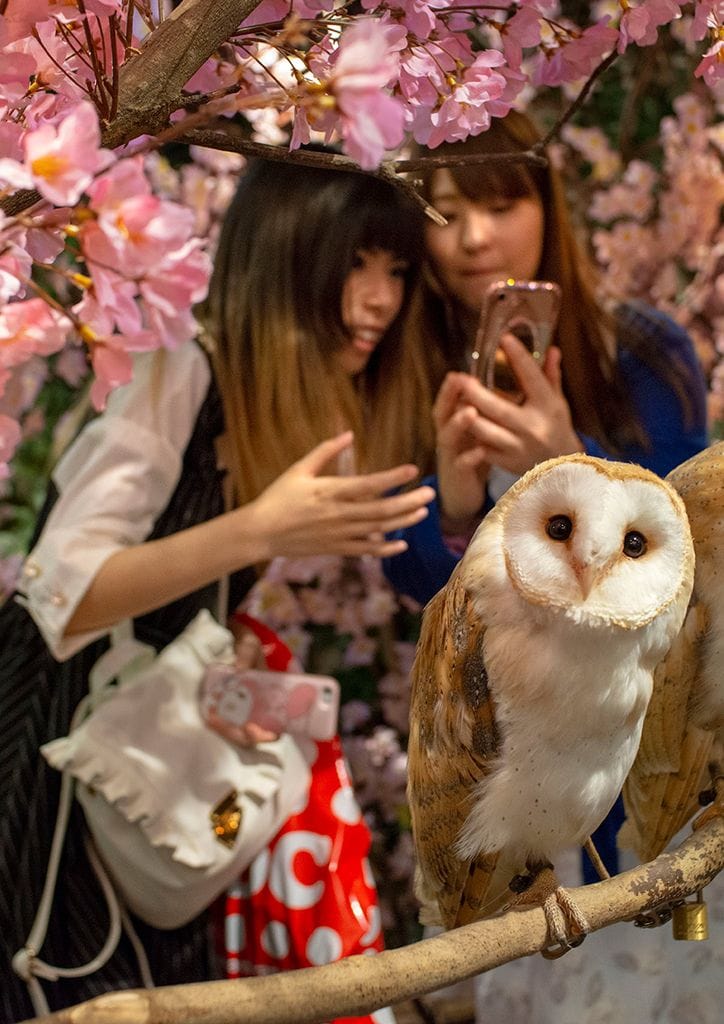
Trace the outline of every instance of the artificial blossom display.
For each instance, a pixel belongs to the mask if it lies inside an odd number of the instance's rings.
[[[144,164],[146,154],[171,139],[186,141],[214,125],[217,148],[227,148],[242,115],[250,127],[290,129],[292,151],[308,140],[312,129],[340,142],[345,153],[363,169],[372,170],[410,138],[430,147],[486,131],[492,117],[503,117],[527,90],[545,87],[577,88],[631,46],[653,45],[661,27],[680,20],[684,37],[697,45],[701,56],[694,73],[714,89],[724,76],[724,5],[718,0],[700,0],[684,5],[668,0],[592,4],[585,24],[575,23],[555,0],[517,0],[508,4],[439,0],[365,0],[353,9],[334,0],[185,0],[174,11],[149,0],[0,0],[0,198],[0,390],[19,366],[78,345],[84,345],[95,377],[91,401],[100,410],[110,389],[131,379],[132,352],[178,345],[193,333],[192,307],[205,293],[211,263],[189,208],[154,194]],[[0,473],[7,474],[7,464],[21,436],[16,417],[0,413]]]

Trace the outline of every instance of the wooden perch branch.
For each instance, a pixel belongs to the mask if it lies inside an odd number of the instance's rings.
[[[356,1016],[436,990],[540,950],[548,944],[543,910],[536,907],[481,921],[400,949],[371,956],[358,955],[329,965],[238,981],[212,982],[112,993],[34,1020],[34,1024],[250,1024],[317,1024],[337,1017]],[[668,903],[679,902],[708,885],[724,866],[724,818],[715,818],[686,839],[676,851],[662,855],[654,861],[600,883],[571,890],[594,931]]]

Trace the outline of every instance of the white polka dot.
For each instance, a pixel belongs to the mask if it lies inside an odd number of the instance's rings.
[[[268,955],[277,959],[283,959],[288,955],[290,946],[289,935],[286,927],[282,922],[272,921],[266,925],[261,934],[260,941],[262,948]]]
[[[238,974],[240,970],[240,960],[236,957],[228,957],[226,963],[227,967],[227,971],[232,974]]]
[[[358,805],[351,787],[342,787],[336,791],[332,797],[331,802],[332,811],[338,819],[346,824],[353,825],[357,824],[360,820],[361,816],[361,811]]]
[[[230,952],[239,952],[246,942],[246,931],[245,922],[242,916],[237,913],[227,915],[225,919],[225,935],[226,949]]]
[[[369,888],[376,890],[376,884],[369,860],[368,858],[364,858],[362,865],[363,878]]]
[[[271,855],[268,848],[264,848],[251,863],[248,874],[248,883],[249,895],[255,895],[261,892],[267,880]]]
[[[379,1009],[371,1014],[371,1020],[376,1024],[396,1024],[396,1019],[392,1010],[389,1006]]]
[[[369,922],[367,931],[360,939],[360,944],[364,946],[374,942],[379,936],[381,928],[381,914],[379,909],[375,904],[369,907]]]
[[[316,929],[311,935],[307,943],[306,950],[307,959],[314,965],[322,965],[338,960],[342,954],[343,946],[341,937],[336,930],[323,926]]]

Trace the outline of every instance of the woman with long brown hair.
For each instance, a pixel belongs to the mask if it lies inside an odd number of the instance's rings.
[[[395,534],[408,542],[408,550],[385,568],[395,588],[424,604],[446,583],[478,523],[512,482],[541,461],[580,450],[594,456],[635,462],[663,475],[707,445],[705,384],[689,335],[668,317],[640,303],[625,304],[610,312],[598,302],[594,267],[575,236],[560,177],[552,165],[507,161],[461,163],[421,174],[423,194],[447,220],[446,226],[430,223],[426,227],[426,262],[421,283],[412,298],[406,327],[412,344],[419,344],[418,363],[424,367],[419,386],[434,404],[433,423],[437,453],[436,498],[425,521]],[[467,372],[485,293],[491,283],[510,278],[551,281],[560,287],[562,307],[551,346],[540,365],[516,336],[504,333],[499,343],[517,380],[522,399],[515,403]],[[436,148],[435,155],[523,153],[530,150],[541,138],[529,118],[513,111],[477,138]],[[615,836],[623,817],[620,803],[593,838],[611,871],[617,868]],[[586,879],[595,879],[591,866],[584,863]]]
[[[412,346],[418,345],[419,386],[435,409],[427,444],[437,448],[437,499],[426,522],[403,532],[410,549],[390,566],[388,574],[397,588],[424,603],[445,583],[460,554],[443,541],[443,535],[468,536],[507,485],[542,460],[578,450],[597,456],[637,462],[663,475],[707,444],[705,385],[689,335],[667,316],[636,301],[607,311],[596,296],[597,276],[589,256],[576,237],[560,177],[549,161],[545,167],[527,160],[472,162],[420,172],[423,195],[446,217],[447,225],[426,224],[426,260],[421,281],[412,297],[406,327]],[[467,371],[486,289],[492,283],[506,278],[547,280],[559,285],[562,305],[552,345],[540,366],[517,338],[507,333],[499,340],[521,388],[524,400],[516,404],[485,386]],[[528,117],[512,111],[474,139],[440,146],[433,155],[496,155],[529,152],[541,137]]]
[[[41,897],[61,781],[40,756],[41,745],[67,733],[73,711],[88,689],[88,672],[108,646],[108,632],[117,623],[132,618],[135,636],[159,649],[175,638],[203,607],[216,611],[218,581],[229,576],[230,610],[237,606],[253,582],[253,567],[278,555],[395,555],[406,542],[385,540],[384,533],[419,521],[434,493],[426,486],[403,491],[416,476],[412,391],[401,376],[399,322],[420,249],[417,215],[393,188],[366,175],[259,162],[245,173],[222,228],[208,301],[200,312],[201,333],[175,350],[139,357],[132,382],[111,395],[105,413],[88,424],[59,462],[20,585],[21,604],[11,599],[0,610],[0,646],[3,651],[0,715],[9,725],[0,755],[0,814],[4,823],[0,865],[2,973],[0,1016],[9,1022],[33,1015],[24,982],[11,969],[11,959],[25,942]],[[84,849],[85,825],[76,806],[67,837],[51,922],[41,955],[49,962],[74,967],[94,960],[109,931],[104,901]],[[135,920],[156,985],[208,980],[219,973],[206,913],[181,928],[165,932]],[[44,986],[51,1009],[59,1009],[107,991],[144,985],[132,939],[124,933],[109,959],[87,976],[65,977]],[[379,416],[400,426],[389,436],[366,430]],[[231,475],[234,507],[225,511],[221,485],[227,469]]]

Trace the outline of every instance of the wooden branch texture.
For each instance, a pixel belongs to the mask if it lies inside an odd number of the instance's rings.
[[[155,134],[165,126],[184,85],[215,51],[259,4],[259,0],[184,0],[148,37],[140,52],[121,67],[117,118],[103,131],[103,144],[111,148],[121,145],[140,134]]]
[[[319,1024],[337,1017],[356,1016],[436,990],[540,950],[548,944],[543,910],[536,907],[481,921],[400,949],[371,956],[356,956],[330,965],[256,978],[112,993],[34,1020],[34,1024]],[[654,861],[600,883],[571,890],[594,931],[665,904],[680,901],[707,886],[724,866],[724,817],[715,817],[685,840],[677,850],[662,855]]]

